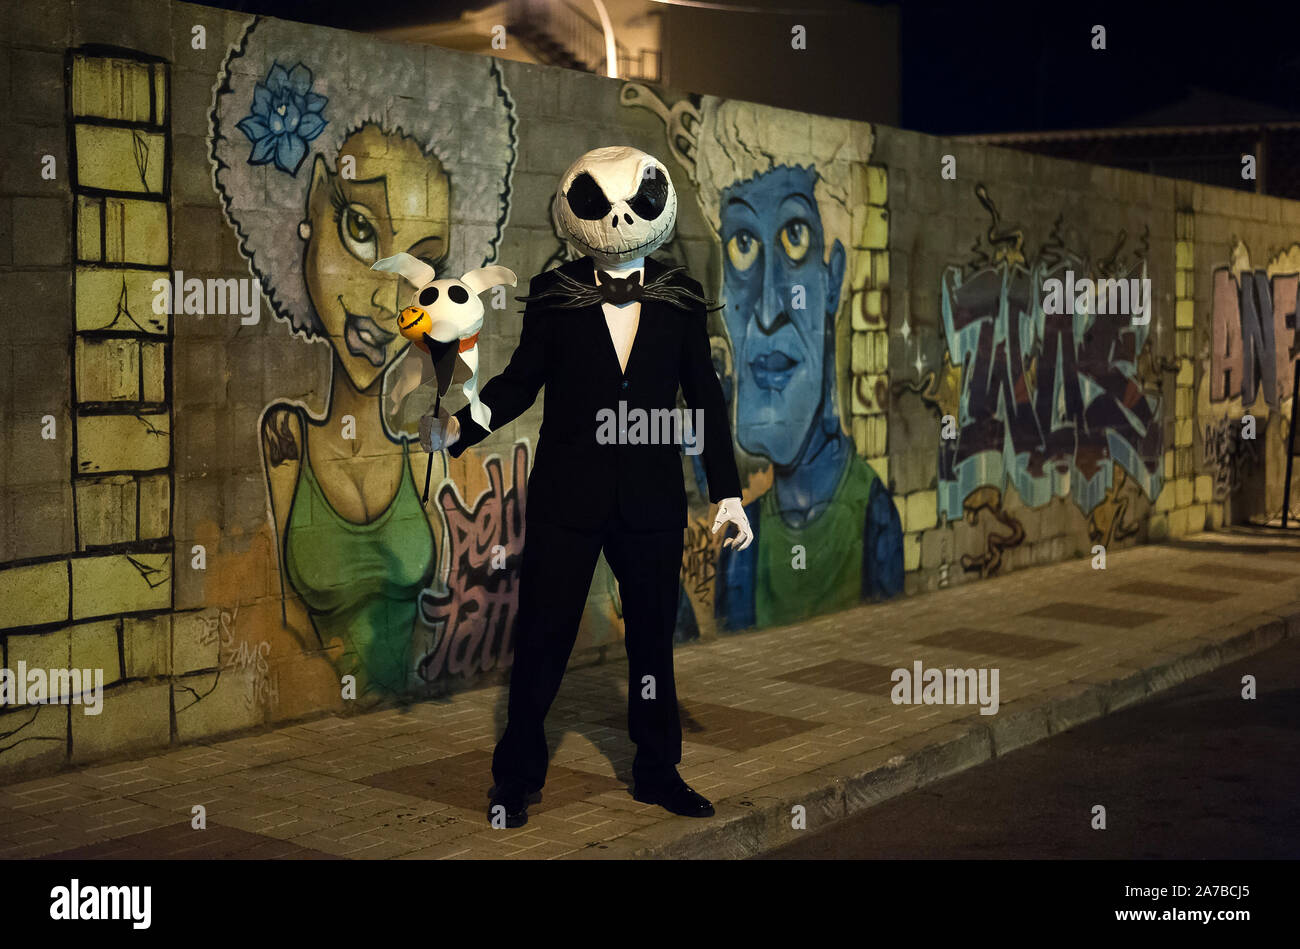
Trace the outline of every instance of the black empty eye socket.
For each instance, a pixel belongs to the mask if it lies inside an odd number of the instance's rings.
[[[669,185],[666,176],[657,168],[648,168],[644,174],[636,195],[628,203],[631,210],[644,220],[653,221],[665,210],[669,194]]]
[[[581,220],[599,220],[611,211],[612,205],[602,190],[589,173],[583,172],[576,177],[571,184],[565,198],[574,214]]]
[[[447,294],[454,303],[459,304],[463,304],[467,302],[469,298],[469,294],[464,287],[457,285],[453,285],[448,288]]]
[[[420,291],[418,298],[419,304],[423,307],[428,307],[434,304],[438,297],[439,292],[437,288],[430,286]]]

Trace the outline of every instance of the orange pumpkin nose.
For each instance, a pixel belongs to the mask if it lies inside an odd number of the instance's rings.
[[[423,337],[431,328],[431,319],[425,310],[416,306],[409,306],[402,310],[398,319],[399,333],[409,340],[421,341]]]

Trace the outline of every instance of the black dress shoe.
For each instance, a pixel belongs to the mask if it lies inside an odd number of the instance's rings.
[[[715,812],[712,804],[704,797],[692,789],[679,778],[677,782],[664,785],[636,785],[633,795],[634,799],[643,803],[660,805],[675,815],[687,817],[704,818],[713,816]]]
[[[522,788],[512,787],[499,788],[494,786],[490,795],[490,804],[487,815],[490,823],[494,821],[498,814],[497,807],[503,807],[505,814],[505,826],[510,829],[524,826],[527,822],[527,807],[530,802],[530,796],[525,793]],[[540,800],[540,795],[532,795],[534,799]]]

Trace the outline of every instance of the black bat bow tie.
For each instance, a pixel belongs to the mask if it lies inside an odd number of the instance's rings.
[[[626,278],[618,278],[601,271],[600,278],[596,288],[600,293],[603,302],[620,305],[635,301],[641,301],[643,297],[643,289],[640,273],[634,272]]]
[[[664,270],[642,286],[640,273],[634,273],[626,278],[616,278],[597,270],[598,277],[605,282],[595,285],[568,275],[561,270],[555,273],[553,285],[536,294],[518,298],[524,303],[543,302],[547,305],[566,308],[583,308],[606,302],[620,305],[628,302],[649,300],[688,310],[696,303],[712,309],[721,309],[720,305],[711,308],[705,298],[682,285],[677,275],[684,272],[684,267],[674,266]]]

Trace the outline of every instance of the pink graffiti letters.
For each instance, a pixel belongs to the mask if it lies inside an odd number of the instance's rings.
[[[1293,368],[1292,355],[1296,331],[1297,292],[1300,276],[1294,273],[1269,275],[1264,269],[1234,273],[1231,268],[1218,268],[1213,275],[1213,313],[1211,369],[1211,400],[1217,402],[1240,396],[1246,409],[1254,404],[1261,388],[1268,404],[1275,407],[1291,393]]]
[[[466,507],[455,484],[444,484],[437,495],[448,526],[447,547],[448,577],[446,591],[427,590],[421,595],[420,608],[424,619],[439,635],[436,648],[419,662],[420,676],[430,683],[447,674],[469,676],[496,668],[507,669],[513,662],[513,646],[509,641],[517,602],[518,569],[523,547],[528,448],[524,442],[514,447],[512,463],[513,484],[508,490],[504,483],[501,460],[495,456],[483,462],[490,486],[477,500],[472,509]]]

